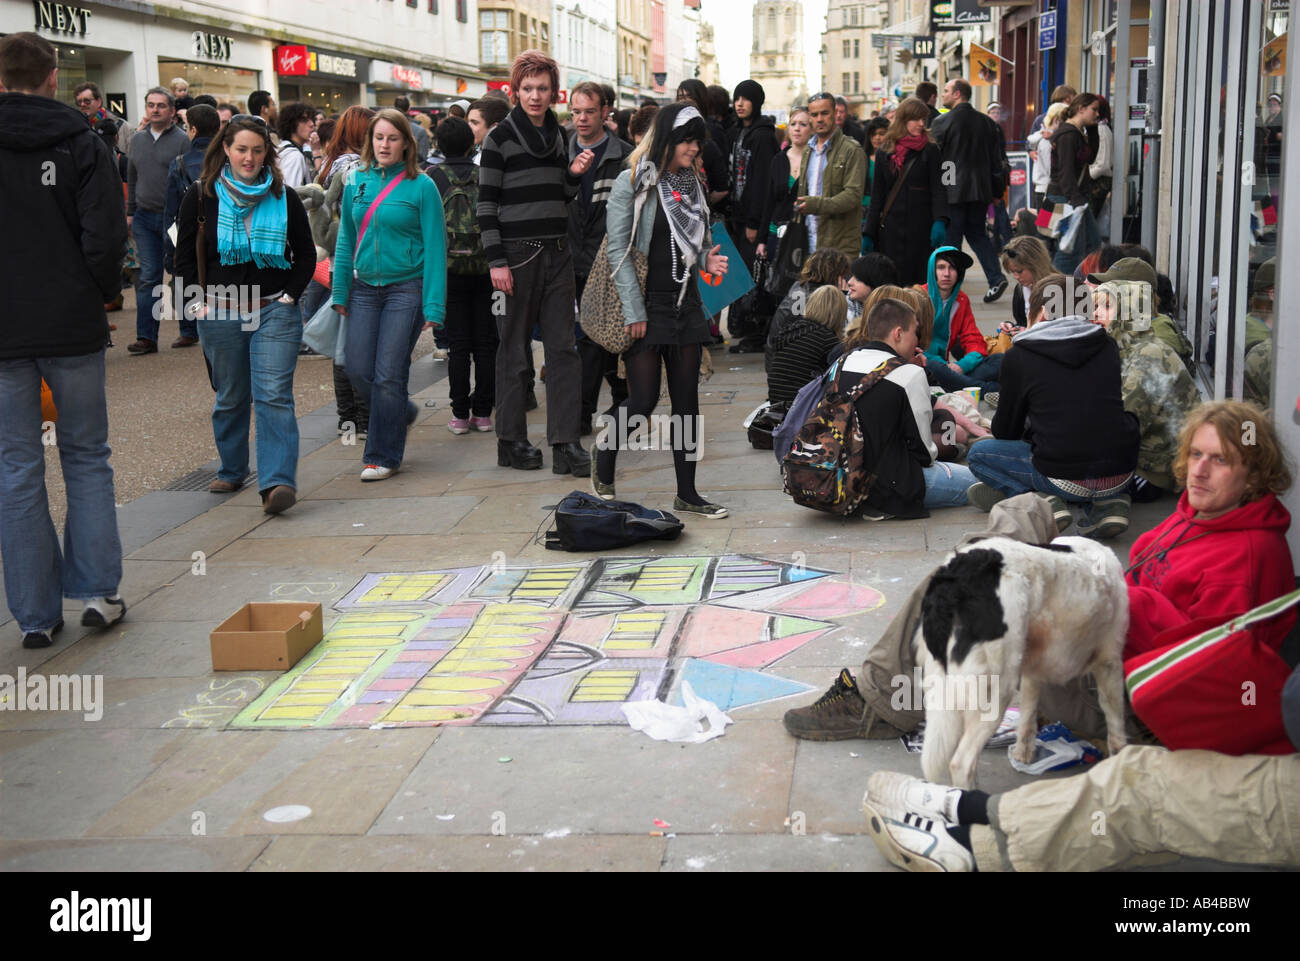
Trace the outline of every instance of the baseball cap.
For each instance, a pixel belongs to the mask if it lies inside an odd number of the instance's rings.
[[[1113,281],[1145,282],[1155,289],[1157,282],[1156,272],[1149,264],[1138,258],[1130,257],[1121,259],[1113,264],[1108,272],[1097,274],[1088,274],[1087,279],[1088,283],[1098,285]]]

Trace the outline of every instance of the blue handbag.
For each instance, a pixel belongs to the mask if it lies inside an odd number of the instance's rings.
[[[334,309],[332,304],[327,301],[304,326],[302,338],[303,342],[317,353],[332,357],[336,366],[345,366],[346,317]]]

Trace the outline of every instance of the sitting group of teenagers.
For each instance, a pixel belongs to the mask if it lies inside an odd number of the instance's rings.
[[[995,535],[1044,546],[1069,530],[1101,540],[1127,531],[1131,502],[1177,496],[1173,513],[1134,542],[1124,575],[1130,614],[1123,655],[1128,685],[1128,747],[1072,776],[1046,778],[997,794],[933,783],[897,770],[872,773],[862,803],[870,836],[890,864],[912,871],[1098,870],[1146,865],[1178,856],[1241,864],[1300,866],[1300,679],[1294,566],[1286,538],[1291,516],[1279,498],[1291,488],[1293,471],[1267,411],[1236,399],[1204,403],[1190,373],[1191,347],[1165,311],[1160,280],[1142,248],[1107,248],[1086,262],[1081,278],[1055,273],[1042,240],[1020,235],[1003,249],[1002,264],[1017,283],[1001,353],[980,334],[960,284],[972,260],[951,246],[934,250],[925,287],[899,287],[893,263],[876,253],[853,262],[834,252],[814,253],[772,321],[767,362],[770,404],[786,411],[805,388],[844,392],[873,371],[878,379],[853,404],[863,449],[862,469],[875,476],[859,512],[867,520],[919,517],[938,507],[969,503],[990,513],[986,529],[966,535],[963,545]],[[914,735],[925,720],[917,699],[898,699],[900,678],[911,684],[923,659],[921,630],[928,575],[869,649],[857,675],[844,668],[820,699],[784,714],[787,733],[804,740],[887,739]],[[1038,722],[1063,721],[1076,735],[1101,742],[1105,726],[1091,677],[1041,691]],[[990,423],[957,391],[978,386],[994,412]],[[1109,828],[1100,837],[1094,828],[1100,810]]]
[[[980,332],[962,283],[974,261],[960,249],[944,245],[931,252],[925,285],[900,287],[896,267],[886,255],[872,252],[852,262],[834,249],[814,252],[773,316],[767,339],[768,402],[780,418],[810,381],[847,392],[862,377],[894,358],[903,361],[856,400],[857,424],[864,441],[863,469],[876,477],[858,512],[866,520],[923,518],[932,509],[970,504],[986,511],[1005,498],[1033,491],[1048,499],[1058,530],[1106,540],[1127,531],[1132,501],[1150,501],[1177,490],[1173,470],[1182,425],[1201,399],[1190,370],[1191,351],[1173,321],[1159,310],[1159,284],[1148,254],[1140,248],[1106,248],[1096,271],[1076,278],[1053,272],[1047,248],[1038,237],[1014,237],[1002,253],[1002,265],[1018,281],[1012,297],[1012,317],[990,338]],[[980,400],[995,411],[991,419],[979,409]]]

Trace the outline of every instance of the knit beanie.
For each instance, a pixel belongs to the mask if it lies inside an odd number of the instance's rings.
[[[761,111],[765,98],[765,92],[761,84],[752,79],[746,79],[736,86],[733,96],[733,100],[743,97],[753,102],[755,114]]]

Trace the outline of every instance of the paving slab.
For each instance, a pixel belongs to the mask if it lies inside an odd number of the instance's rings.
[[[259,732],[237,731],[206,731],[190,734],[184,747],[96,821],[89,833],[100,837],[140,837],[190,834],[196,812],[204,817],[208,837],[298,833],[363,834],[441,731],[437,727],[390,731]],[[301,821],[277,824],[262,818],[268,810],[289,805],[306,805],[312,813]]]
[[[700,833],[779,833],[784,819],[795,746],[776,721],[747,721],[728,726],[726,735],[698,746],[662,743],[624,727],[550,728],[457,728],[448,730],[412,773],[369,833],[374,834],[482,834],[503,821],[506,832],[566,836],[570,834],[638,834],[653,830],[656,817],[672,823],[676,830]]]
[[[271,842],[265,838],[191,838],[107,841],[94,839],[81,840],[21,842],[0,841],[0,872],[32,871],[77,873],[98,872],[229,872],[246,870]]]
[[[422,497],[408,497],[320,500],[311,499],[300,502],[288,513],[248,533],[249,537],[365,536],[395,534],[433,534],[449,531],[480,503],[481,498],[470,496],[444,496],[435,501]]]
[[[678,872],[852,872],[892,870],[869,837],[806,833],[801,836],[789,835],[723,836],[679,834],[669,840],[662,870]]]
[[[192,561],[194,552],[199,551],[211,555],[271,519],[258,507],[221,504],[157,538],[127,555],[129,559],[172,561]]]
[[[565,871],[658,871],[664,855],[665,841],[659,837],[607,835],[551,837],[490,835],[461,837],[385,836],[348,837],[316,836],[276,837],[251,866],[252,871],[362,871],[373,872],[436,871]]]
[[[117,730],[91,725],[84,728],[58,731],[0,731],[0,837],[7,840],[75,838],[86,834],[89,826],[185,744],[187,733],[167,730]]]

